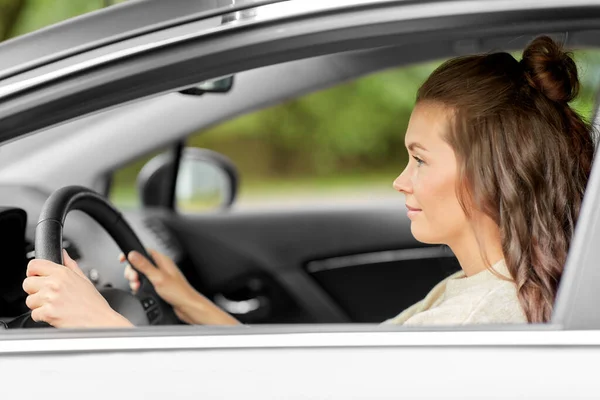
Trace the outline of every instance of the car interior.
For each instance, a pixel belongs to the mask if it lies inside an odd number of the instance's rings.
[[[222,93],[205,93],[206,85],[133,102],[47,129],[43,132],[6,143],[0,147],[0,205],[0,236],[11,253],[0,274],[0,320],[10,321],[27,311],[21,286],[28,261],[36,256],[36,231],[42,210],[54,189],[74,185],[86,186],[109,200],[113,175],[118,169],[152,153],[160,153],[143,167],[136,181],[140,207],[119,210],[145,247],[157,249],[174,259],[193,286],[245,324],[380,323],[421,299],[435,284],[460,268],[449,248],[419,243],[412,236],[400,193],[396,201],[357,206],[327,204],[317,207],[250,210],[236,210],[235,199],[244,171],[237,171],[234,163],[225,156],[207,151],[200,154],[186,147],[186,138],[215,124],[380,71],[463,54],[496,50],[519,51],[534,35],[513,33],[495,36],[466,35],[459,40],[431,38],[418,45],[409,42],[366,50],[348,51],[286,62],[236,73]],[[74,209],[66,219],[62,244],[99,289],[128,289],[118,257],[120,247],[85,210]],[[220,208],[204,212],[189,213],[177,211],[174,201],[176,181],[185,159],[194,159],[212,165],[225,175],[226,194]],[[553,32],[572,46],[593,49],[598,43],[596,31]],[[136,141],[136,126],[143,126],[144,140]]]

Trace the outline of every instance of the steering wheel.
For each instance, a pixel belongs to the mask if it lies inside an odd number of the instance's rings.
[[[92,190],[81,186],[68,186],[57,190],[47,199],[42,209],[36,229],[35,236],[35,257],[63,265],[63,256],[62,249],[64,221],[71,210],[78,210],[84,212],[100,224],[113,239],[125,255],[134,250],[140,253],[153,262],[140,240],[118,210],[107,201],[104,197]],[[115,288],[103,288],[99,290],[112,308],[130,321],[135,325],[158,325],[181,324],[172,307],[161,298],[145,275],[138,271],[140,286],[135,294]],[[50,327],[48,323],[34,321],[31,317],[31,311],[8,323],[9,328],[21,328]]]

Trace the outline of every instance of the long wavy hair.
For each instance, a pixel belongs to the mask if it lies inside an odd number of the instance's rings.
[[[580,87],[576,65],[570,53],[564,51],[561,45],[544,35],[532,41],[525,49],[520,62],[508,53],[502,52],[454,58],[445,63],[432,73],[418,91],[417,102],[440,102],[451,111],[453,121],[445,139],[454,150],[458,165],[457,196],[466,216],[474,206],[490,217],[499,226],[505,261],[515,283],[520,304],[530,324],[550,321],[554,301],[591,169],[595,148],[591,126],[567,104],[576,97]]]

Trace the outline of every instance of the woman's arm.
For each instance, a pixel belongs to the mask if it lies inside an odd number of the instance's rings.
[[[190,324],[219,325],[236,325],[241,323],[224,311],[192,287],[179,269],[169,257],[154,250],[150,250],[150,255],[155,262],[156,266],[138,252],[130,252],[127,259],[131,265],[144,274],[153,285],[159,295],[167,302],[172,305],[178,317],[183,321]],[[125,277],[129,280],[131,289],[135,292],[139,287],[138,273],[128,265],[125,270]],[[119,259],[124,262],[126,258],[122,254]]]
[[[64,251],[64,266],[46,260],[36,259],[28,263],[27,276],[23,283],[23,289],[29,295],[26,300],[26,304],[32,311],[32,319],[39,322],[44,321],[57,328],[133,327],[132,323],[112,309],[108,303],[68,254]],[[147,276],[159,295],[174,307],[175,312],[182,321],[192,324],[221,325],[235,325],[240,323],[198,292],[190,285],[177,267],[168,257],[152,250],[151,254],[158,268],[138,253],[130,253],[129,261]],[[139,286],[136,273],[130,266],[126,273],[134,292]]]
[[[176,307],[175,311],[178,317],[183,321],[189,324],[216,325],[238,325],[241,323],[224,311],[200,293],[196,292],[188,300],[186,304]]]

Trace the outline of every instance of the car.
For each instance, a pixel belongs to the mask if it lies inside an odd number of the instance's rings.
[[[600,192],[600,166],[594,166],[550,324],[414,327],[379,324],[423,297],[434,284],[460,268],[447,248],[421,244],[414,239],[399,200],[354,204],[250,210],[235,208],[241,174],[230,158],[211,150],[186,147],[185,140],[194,133],[245,114],[389,68],[495,49],[518,51],[535,35],[549,33],[563,37],[569,46],[594,49],[600,48],[600,1],[503,0],[467,1],[352,0],[348,1],[211,1],[127,1],[0,44],[0,192],[2,241],[14,268],[3,267],[0,286],[2,319],[11,329],[0,330],[0,370],[4,391],[35,395],[60,394],[63,398],[129,396],[152,398],[369,398],[595,398],[600,389],[591,366],[600,342],[600,317],[593,306],[600,301],[600,275],[597,270],[600,212],[596,206]],[[57,329],[34,323],[27,315],[21,286],[27,260],[34,257],[60,261],[64,246],[116,309],[136,322],[136,329]],[[179,323],[149,285],[136,296],[131,295],[117,259],[119,252],[154,247],[173,258],[194,286],[247,325],[239,327],[191,326]],[[122,210],[109,201],[115,170],[155,153],[137,175],[141,206]],[[209,212],[183,212],[180,202],[209,197],[217,209]]]

